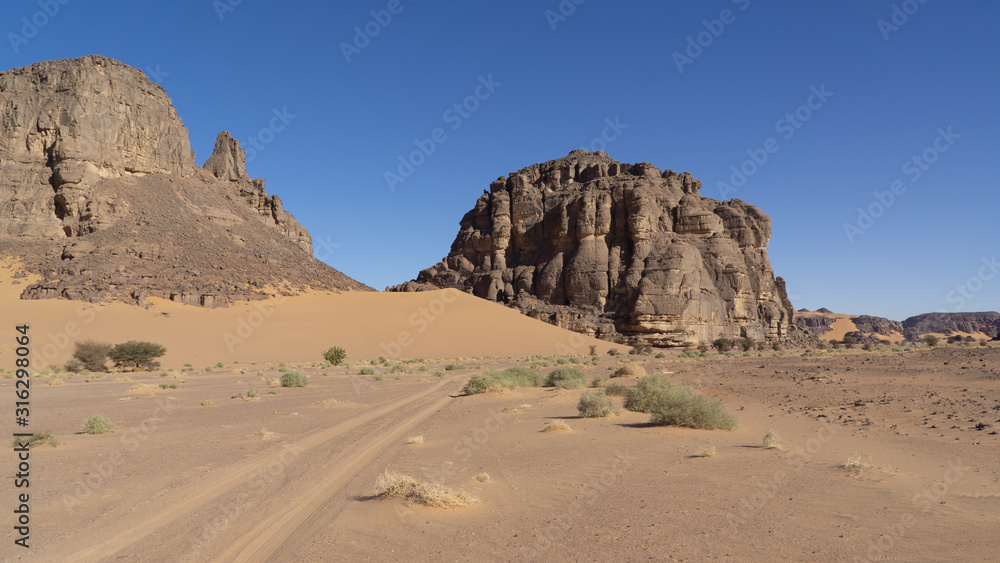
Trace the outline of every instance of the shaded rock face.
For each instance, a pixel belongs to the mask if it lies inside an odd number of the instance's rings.
[[[209,307],[264,297],[276,289],[286,292],[301,288],[371,290],[311,257],[311,236],[282,206],[280,198],[266,195],[263,180],[252,179],[246,174],[244,152],[226,131],[220,134],[206,169],[196,166],[187,131],[163,88],[149,81],[141,71],[105,57],[91,56],[71,60],[49,61],[0,73],[0,253],[17,257],[27,270],[41,275],[43,280],[26,288],[21,298],[64,298],[91,301],[122,301],[146,305],[149,296]]]
[[[716,338],[748,336],[761,340],[783,339],[795,328],[793,308],[787,298],[783,280],[775,278],[765,249],[771,233],[770,219],[757,208],[738,200],[723,202],[699,196],[700,182],[687,173],[662,172],[649,163],[623,164],[600,152],[572,151],[567,157],[526,168],[496,180],[460,222],[460,231],[446,259],[420,273],[416,279],[388,290],[409,291],[449,287],[513,306],[528,315],[562,327],[612,340],[665,346],[708,342]]]
[[[863,333],[889,336],[895,333],[904,333],[904,328],[902,323],[885,318],[867,315],[859,315],[851,318],[859,332]]]
[[[798,326],[812,331],[816,336],[820,336],[832,330],[832,325],[836,322],[836,318],[820,316],[812,316],[808,317],[799,315],[795,317],[795,321]]]
[[[312,242],[308,231],[297,222],[292,215],[283,209],[281,200],[277,195],[268,196],[264,189],[264,179],[251,179],[245,169],[245,151],[227,130],[218,134],[213,153],[203,167],[220,180],[226,183],[230,189],[244,199],[251,208],[256,211],[262,221],[267,225],[275,228],[307,252],[312,254]]]
[[[990,336],[994,339],[1000,338],[1000,313],[994,312],[979,312],[977,313],[928,313],[908,318],[902,322],[904,334],[908,340],[918,340],[922,335],[927,333],[950,334],[954,332],[962,332],[969,333],[980,332]]]

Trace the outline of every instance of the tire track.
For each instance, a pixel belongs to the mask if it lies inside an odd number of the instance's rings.
[[[85,548],[72,553],[52,554],[57,560],[76,561],[100,561],[109,558],[114,554],[165,527],[204,507],[237,487],[261,469],[279,461],[286,449],[279,451],[270,451],[233,465],[218,469],[215,475],[196,485],[189,485],[184,488],[190,492],[181,498],[157,507],[154,515],[136,520],[131,526]],[[389,403],[341,422],[330,428],[313,433],[293,443],[297,455],[320,446],[341,435],[436,393],[457,380],[453,377],[442,381],[424,391]],[[435,410],[451,398],[446,397],[433,402]],[[93,535],[88,535],[88,541],[94,541]],[[420,412],[430,412],[430,407]]]
[[[248,532],[227,547],[223,552],[212,558],[212,561],[264,562],[269,560],[296,531],[328,502],[341,489],[388,448],[399,441],[416,426],[439,411],[453,399],[449,396],[440,399],[405,419],[392,430],[371,441],[361,440],[359,445],[342,453],[343,461],[328,469],[324,467],[319,470],[326,476],[311,488],[312,492],[285,511],[275,513],[261,521]]]

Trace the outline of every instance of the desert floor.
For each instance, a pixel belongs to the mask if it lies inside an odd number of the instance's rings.
[[[185,372],[35,376],[33,425],[53,432],[60,445],[32,448],[32,555],[3,544],[4,558],[53,561],[328,561],[685,560],[991,560],[1000,550],[1000,347],[946,347],[909,351],[768,352],[697,358],[601,355],[594,366],[588,356],[462,358],[400,362],[356,361],[349,367],[243,362]],[[704,391],[738,417],[740,428],[731,432],[648,426],[647,415],[632,413],[601,419],[577,418],[578,390],[524,389],[507,394],[461,395],[463,384],[477,371],[517,364],[548,372],[562,361],[581,368],[592,378],[630,360]],[[439,509],[370,498],[375,480],[386,468],[472,493],[480,502],[467,508]],[[97,412],[112,418],[119,430],[102,436],[77,433],[84,418]],[[307,388],[282,388],[276,381],[284,369],[299,368],[310,377]],[[781,435],[781,449],[764,449],[760,441],[769,428]],[[876,467],[848,469],[842,465],[855,454]],[[551,421],[566,421],[572,432],[542,432]],[[0,395],[11,395],[13,380],[0,378]],[[695,457],[698,449],[715,447],[715,457]],[[7,486],[4,509],[12,510],[12,487]],[[423,444],[407,444],[408,437],[424,436]]]

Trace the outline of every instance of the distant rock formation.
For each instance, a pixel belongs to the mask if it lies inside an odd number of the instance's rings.
[[[263,181],[247,176],[243,151],[226,131],[220,134],[206,170],[196,165],[186,129],[165,91],[135,68],[99,55],[69,60],[48,61],[0,73],[0,252],[18,257],[27,269],[42,276],[42,281],[26,288],[22,298],[65,298],[92,301],[116,300],[144,304],[150,295],[208,307],[228,304],[237,299],[257,299],[278,288],[371,289],[312,258],[310,234],[282,208],[280,197],[265,194]]]
[[[908,340],[918,340],[921,335],[929,333],[950,334],[954,332],[973,333],[979,332],[987,335],[994,339],[1000,336],[1000,313],[994,312],[962,313],[958,311],[949,313],[928,313],[908,318],[902,322],[903,332]]]
[[[699,195],[701,183],[686,172],[660,171],[650,163],[622,164],[602,152],[575,151],[560,159],[533,165],[495,181],[460,222],[460,231],[444,261],[423,271],[414,280],[387,290],[400,292],[451,287],[515,307],[530,316],[583,333],[617,341],[665,346],[709,342],[715,338],[748,336],[760,340],[779,340],[798,330],[782,278],[775,279],[766,250],[771,232],[770,219],[756,207],[738,200],[721,202]]]
[[[902,334],[904,331],[902,323],[890,320],[885,318],[867,315],[859,315],[851,318],[859,332],[867,334],[875,334],[891,336],[897,333]]]
[[[822,316],[810,316],[796,315],[795,320],[796,324],[804,329],[808,329],[815,335],[819,337],[832,330],[831,326],[836,322],[837,318]]]

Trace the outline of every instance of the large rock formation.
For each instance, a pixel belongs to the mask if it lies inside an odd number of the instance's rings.
[[[26,288],[21,297],[144,302],[149,295],[205,306],[224,305],[234,300],[259,298],[274,288],[371,289],[312,258],[310,234],[283,209],[279,198],[264,193],[264,182],[247,176],[242,148],[225,132],[220,134],[206,170],[196,165],[186,129],[166,93],[137,69],[99,55],[70,60],[48,61],[0,73],[0,251],[18,257],[28,270],[42,275],[42,281]]]
[[[559,160],[533,165],[495,181],[460,222],[460,231],[444,261],[421,272],[415,280],[389,289],[397,292],[449,287],[514,306],[526,314],[572,330],[622,342],[667,345],[708,342],[716,338],[747,336],[760,340],[778,340],[797,330],[782,278],[775,278],[765,249],[771,233],[770,219],[756,207],[738,200],[721,202],[699,195],[701,183],[686,172],[660,171],[649,163],[623,164],[605,154],[578,150]]]
[[[948,335],[954,332],[971,333],[983,333],[995,339],[1000,337],[1000,312],[978,312],[974,313],[952,312],[950,313],[928,313],[908,318],[902,322],[903,331],[908,340],[918,340],[921,335],[929,333],[944,334]]]

